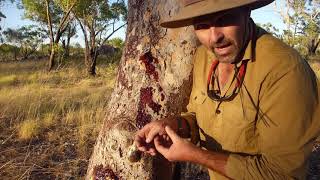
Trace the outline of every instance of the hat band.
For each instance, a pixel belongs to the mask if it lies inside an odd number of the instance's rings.
[[[185,7],[198,2],[203,1],[205,0],[184,0],[184,5]]]

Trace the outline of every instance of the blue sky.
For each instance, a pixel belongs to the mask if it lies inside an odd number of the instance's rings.
[[[10,28],[16,28],[29,24],[35,24],[31,21],[23,18],[23,10],[19,9],[16,8],[16,5],[10,4],[5,4],[3,5],[5,6],[1,7],[1,11],[8,17],[0,22],[3,29]],[[270,22],[272,25],[281,30],[283,30],[284,26],[282,22],[282,20],[280,16],[274,9],[274,5],[273,3],[269,5],[259,9],[253,11],[252,13],[252,17],[256,23],[266,23]],[[123,39],[125,38],[125,29],[123,28],[116,33],[111,38],[115,37],[119,37]],[[72,40],[74,44],[75,43],[78,42],[78,43],[83,44],[83,38],[82,34],[79,30],[78,33],[78,38]]]

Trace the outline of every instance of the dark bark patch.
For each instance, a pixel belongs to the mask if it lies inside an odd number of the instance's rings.
[[[156,68],[154,64],[158,64],[159,62],[157,58],[153,57],[150,51],[148,52],[147,52],[141,56],[140,56],[139,60],[145,65],[146,69],[146,73],[149,77],[153,76],[153,77],[158,83],[159,79],[159,76],[157,70],[156,72]]]
[[[119,147],[118,149],[120,158],[124,157],[123,156],[123,153],[121,148]]]
[[[165,96],[162,92],[161,97],[161,101],[164,101],[165,97]]]
[[[162,107],[161,105],[153,101],[153,89],[152,87],[148,87],[146,88],[142,88],[140,91],[140,99],[138,107],[138,114],[136,118],[136,126],[140,129],[150,122],[152,118],[152,116],[151,115],[146,113],[146,109],[145,111],[147,104],[155,113],[159,114],[160,111]]]
[[[113,180],[121,180],[120,176],[112,170],[113,169],[103,167],[103,165],[98,165],[100,166],[95,166],[93,172],[93,178],[94,176],[93,180],[104,180],[108,178],[111,178]]]

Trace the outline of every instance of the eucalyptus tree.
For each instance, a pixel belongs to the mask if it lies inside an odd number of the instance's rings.
[[[3,32],[3,33],[5,37],[6,41],[18,47],[22,57],[21,59],[24,60],[28,58],[31,55],[38,50],[39,47],[47,36],[46,35],[41,28],[33,25],[28,25],[17,29],[13,29],[9,28]],[[15,56],[15,60],[16,58],[18,56]]]
[[[297,48],[305,54],[310,55],[315,55],[316,51],[319,46],[320,40],[320,0],[277,0],[276,3],[277,10],[281,15],[286,26],[283,35],[285,41],[291,46]]]
[[[205,172],[200,173],[198,166],[181,164],[175,165],[170,163],[160,156],[153,158],[144,154],[140,154],[133,143],[134,133],[140,128],[149,122],[163,117],[176,115],[185,110],[189,95],[192,81],[192,63],[193,55],[197,46],[197,42],[192,31],[192,27],[186,27],[174,29],[168,29],[162,28],[158,25],[162,20],[177,12],[179,7],[178,1],[158,0],[129,0],[128,5],[129,9],[128,14],[128,24],[124,49],[118,70],[117,81],[106,111],[106,116],[104,124],[97,139],[89,165],[86,179],[143,179],[147,180],[156,179],[181,179],[200,179],[205,180],[209,178]],[[193,168],[181,168],[183,167],[195,167]]]
[[[63,50],[63,54],[62,57],[65,58],[69,57],[70,55],[70,46],[71,38],[74,37],[78,37],[77,34],[77,26],[76,21],[72,20],[72,22],[71,20],[66,28],[66,31],[64,32],[62,37],[61,40]]]
[[[50,53],[48,67],[49,71],[53,69],[55,65],[55,58],[59,44],[60,39],[63,34],[67,29],[70,19],[71,10],[74,8],[78,0],[36,0],[38,1],[30,0],[22,0],[22,5],[25,10],[25,16],[30,19],[37,22],[46,27],[47,31],[49,35],[50,43]]]
[[[73,10],[73,14],[74,14],[78,22],[83,33],[85,44],[85,62],[88,74],[91,75],[96,75],[96,63],[99,52],[100,47],[117,31],[126,25],[127,9],[125,2],[122,0],[113,1],[113,2],[106,0],[79,0],[76,6]]]

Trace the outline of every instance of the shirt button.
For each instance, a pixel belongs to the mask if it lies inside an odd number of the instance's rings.
[[[216,111],[216,114],[220,114],[221,112],[218,108]]]

